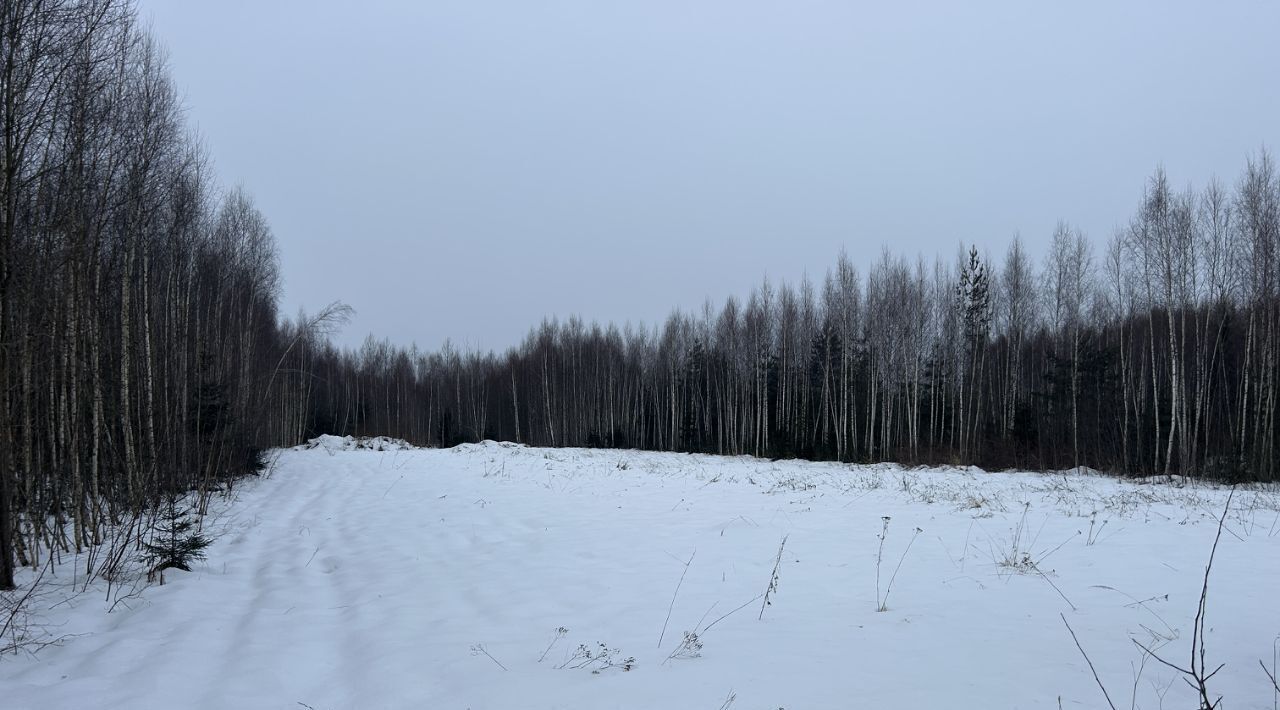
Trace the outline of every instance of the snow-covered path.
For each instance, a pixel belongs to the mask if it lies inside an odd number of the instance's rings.
[[[325,447],[284,452],[272,476],[242,489],[205,564],[107,615],[92,594],[44,613],[65,634],[83,634],[37,656],[0,659],[0,696],[3,708],[709,708],[1058,708],[1103,706],[1102,697],[1058,614],[1069,620],[1117,703],[1128,707],[1142,653],[1129,638],[1161,646],[1172,662],[1185,663],[1202,573],[1227,491],[1124,483],[1096,476],[983,473],[966,469],[928,471],[622,451],[544,450],[489,443],[446,450],[350,451],[331,439]],[[1228,663],[1213,683],[1233,708],[1272,707],[1273,695],[1257,661],[1270,663],[1280,626],[1280,537],[1274,493],[1238,492],[1215,565],[1209,608],[1209,660]],[[1136,685],[1141,707],[1186,707],[1189,691],[1170,669],[1148,660]],[[876,560],[887,515],[879,594],[902,559],[885,612],[877,612]],[[757,619],[783,535],[787,536],[773,602]],[[609,648],[614,667],[571,657],[580,644],[596,652]],[[684,631],[699,631],[700,655],[677,653]]]

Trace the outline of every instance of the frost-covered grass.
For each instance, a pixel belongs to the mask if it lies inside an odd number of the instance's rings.
[[[1059,615],[1064,614],[1118,707],[1195,707],[1194,693],[1172,669],[1144,656],[1132,638],[1185,667],[1205,567],[1228,491],[1214,486],[1122,481],[1086,472],[992,474],[969,468],[914,469],[624,451],[530,448],[494,442],[442,450],[411,450],[389,439],[360,449],[350,440],[326,438],[313,447],[282,452],[269,478],[239,488],[215,528],[222,533],[192,574],[176,572],[109,613],[100,587],[66,601],[69,567],[47,582],[32,624],[66,638],[60,645],[0,659],[0,697],[4,708],[106,707],[137,708],[734,708],[1097,708],[1106,701]],[[1280,496],[1270,488],[1235,491],[1210,580],[1206,624],[1209,667],[1226,664],[1210,684],[1230,708],[1273,707],[1275,691],[1258,663],[1271,667],[1280,630]]]

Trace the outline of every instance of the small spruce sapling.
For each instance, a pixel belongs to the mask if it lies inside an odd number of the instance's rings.
[[[180,504],[178,496],[171,496],[155,525],[152,540],[143,544],[142,558],[148,569],[148,580],[154,580],[158,575],[163,585],[163,571],[172,568],[189,571],[192,563],[206,558],[205,550],[213,542],[199,530],[190,510]]]

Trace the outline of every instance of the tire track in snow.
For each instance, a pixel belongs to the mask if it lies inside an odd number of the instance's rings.
[[[332,534],[327,519],[332,517],[331,503],[336,497],[334,487],[346,488],[345,476],[307,470],[306,461],[289,460],[268,480],[251,502],[259,524],[238,548],[236,565],[242,591],[233,590],[220,601],[219,613],[233,629],[222,635],[211,629],[213,638],[221,638],[221,649],[207,656],[216,665],[201,696],[205,707],[223,706],[233,699],[253,705],[261,702],[254,690],[265,683],[285,696],[315,705],[305,698],[314,698],[343,665],[342,642],[313,633],[347,601],[337,589],[333,574],[340,565],[326,566],[326,562],[341,558],[341,538]]]

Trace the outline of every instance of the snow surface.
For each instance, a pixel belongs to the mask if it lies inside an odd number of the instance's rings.
[[[4,708],[729,708],[1099,708],[1106,703],[1059,615],[1070,622],[1117,706],[1192,708],[1192,692],[1173,670],[1143,656],[1133,637],[1185,667],[1202,578],[1227,489],[1127,482],[1087,473],[986,473],[969,467],[925,470],[626,451],[533,448],[489,442],[446,450],[415,450],[391,439],[373,442],[328,437],[279,454],[270,477],[239,487],[211,528],[220,534],[205,563],[123,601],[109,614],[102,584],[69,599],[43,596],[37,622],[64,640],[58,646],[0,659],[0,705]],[[1208,605],[1208,661],[1227,664],[1211,683],[1229,708],[1272,708],[1275,694],[1257,662],[1271,666],[1280,632],[1280,503],[1274,489],[1237,490],[1213,568]],[[879,595],[901,560],[884,612],[877,612],[877,556],[887,515]],[[776,591],[758,619],[784,535]],[[74,583],[70,564],[52,582],[65,592]],[[685,630],[699,639],[679,653]],[[600,643],[615,665],[601,669]],[[594,656],[572,658],[581,644]]]

